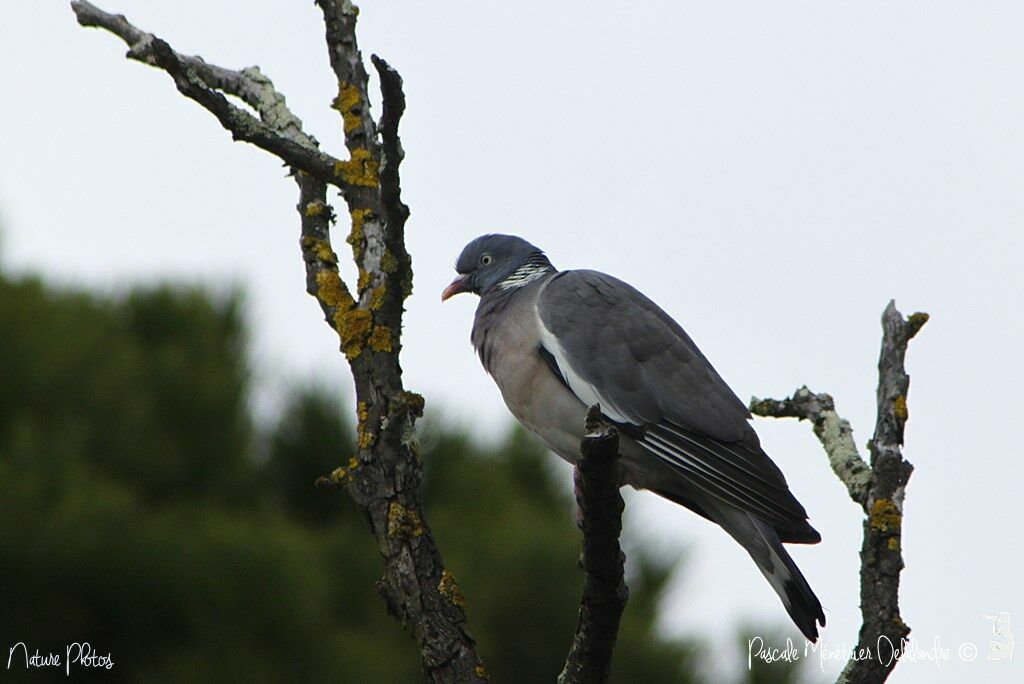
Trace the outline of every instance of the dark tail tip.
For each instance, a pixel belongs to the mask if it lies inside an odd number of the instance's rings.
[[[820,602],[809,586],[804,578],[794,565],[791,569],[796,571],[784,581],[785,596],[784,605],[792,620],[806,638],[813,643],[818,639],[818,624],[824,627],[827,622]]]

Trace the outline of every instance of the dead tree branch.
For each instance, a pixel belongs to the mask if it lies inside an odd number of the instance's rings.
[[[127,57],[168,72],[179,91],[211,112],[236,140],[251,142],[288,164],[298,186],[302,254],[306,268],[307,290],[316,298],[352,369],[358,405],[358,454],[324,481],[347,490],[368,519],[384,563],[384,575],[377,586],[389,610],[417,639],[427,679],[438,682],[484,681],[487,677],[466,624],[465,599],[443,561],[426,522],[421,495],[422,468],[414,435],[414,422],[423,412],[423,398],[403,388],[399,359],[403,305],[412,288],[411,260],[404,243],[404,224],[410,212],[401,199],[399,169],[403,154],[397,130],[405,105],[401,78],[384,60],[373,58],[381,80],[384,112],[379,127],[370,116],[366,71],[356,41],[355,28],[358,11],[348,0],[318,0],[325,21],[328,56],[339,85],[334,107],[339,111],[350,159],[342,161],[322,152],[266,76],[254,67],[233,71],[176,52],[164,41],[133,26],[123,16],[109,14],[84,1],[71,2],[80,24],[109,30],[130,46]],[[340,278],[331,236],[334,214],[327,200],[327,186],[339,188],[352,222],[348,237],[359,272],[354,294]],[[257,112],[258,118],[226,97],[237,97]]]
[[[619,489],[616,472],[616,461],[618,454],[618,434],[616,429],[603,421],[597,405],[589,409],[575,473],[578,506],[581,514],[580,524],[584,537],[581,563],[585,576],[578,623],[565,666],[558,679],[559,684],[605,682],[609,678],[613,651],[617,636],[620,619],[628,598],[628,589],[624,580],[624,555],[620,547],[621,520],[624,504]]]
[[[877,417],[874,435],[869,444],[870,468],[859,454],[849,424],[836,413],[832,397],[826,394],[814,394],[804,386],[785,400],[752,398],[749,410],[756,415],[771,417],[793,417],[810,421],[827,454],[833,470],[847,488],[851,498],[866,514],[861,552],[861,603],[862,623],[855,652],[872,654],[869,658],[851,658],[837,680],[844,684],[884,682],[896,665],[910,631],[900,616],[898,597],[900,573],[903,567],[901,532],[905,488],[914,467],[902,457],[901,449],[908,414],[907,403],[909,380],[904,361],[908,344],[928,319],[926,313],[916,313],[905,319],[891,300],[882,315],[883,338],[878,368]]]
[[[809,420],[828,457],[832,469],[847,488],[850,497],[862,507],[866,502],[871,481],[871,469],[858,453],[849,422],[839,416],[835,409],[833,398],[827,394],[814,394],[805,386],[799,389],[790,397],[783,400],[765,399],[754,399],[750,407],[752,413],[760,416],[777,418],[790,417]]]
[[[161,69],[169,74],[182,94],[198,103],[216,116],[224,128],[231,132],[234,139],[252,143],[278,157],[290,166],[320,177],[343,189],[343,179],[335,176],[335,168],[342,162],[319,150],[316,141],[302,131],[302,122],[288,110],[283,96],[274,89],[272,82],[255,67],[235,71],[208,64],[199,57],[185,56],[174,51],[165,41],[130,24],[124,16],[106,13],[85,0],[70,3],[81,26],[106,29],[121,38],[129,47],[126,57]],[[238,97],[260,113],[259,120],[243,108],[232,104],[225,95]]]

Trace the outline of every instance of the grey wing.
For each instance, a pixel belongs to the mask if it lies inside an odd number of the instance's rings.
[[[785,541],[815,541],[820,538],[806,522],[806,512],[789,490],[783,474],[762,449],[748,420],[751,415],[681,327],[657,305],[632,286],[599,272],[581,270],[562,272],[545,285],[537,301],[542,346],[573,393],[587,406],[598,402],[609,420],[638,428],[640,446],[681,473],[687,481],[728,504],[754,514],[776,527]]]
[[[740,440],[750,432],[748,409],[725,383],[682,328],[657,305],[633,287],[613,277],[593,271],[564,271],[547,283],[538,298],[537,309],[542,327],[541,336],[546,349],[558,360],[564,374],[575,394],[600,393],[602,408],[611,419],[635,425],[656,423],[664,419],[703,435],[727,442]]]

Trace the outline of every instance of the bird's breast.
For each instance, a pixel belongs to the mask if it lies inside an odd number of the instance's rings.
[[[575,463],[585,419],[586,408],[552,371],[540,353],[540,335],[533,300],[524,296],[509,302],[496,314],[481,307],[474,325],[472,340],[484,367],[493,379],[511,413],[520,423],[544,442],[547,447],[571,463]]]

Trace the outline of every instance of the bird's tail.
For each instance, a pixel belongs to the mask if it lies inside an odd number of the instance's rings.
[[[779,596],[792,620],[808,640],[815,642],[818,636],[818,622],[823,627],[826,622],[821,604],[797,566],[782,544],[775,530],[768,524],[748,513],[732,507],[720,506],[713,516],[716,522],[746,549],[762,573]]]

